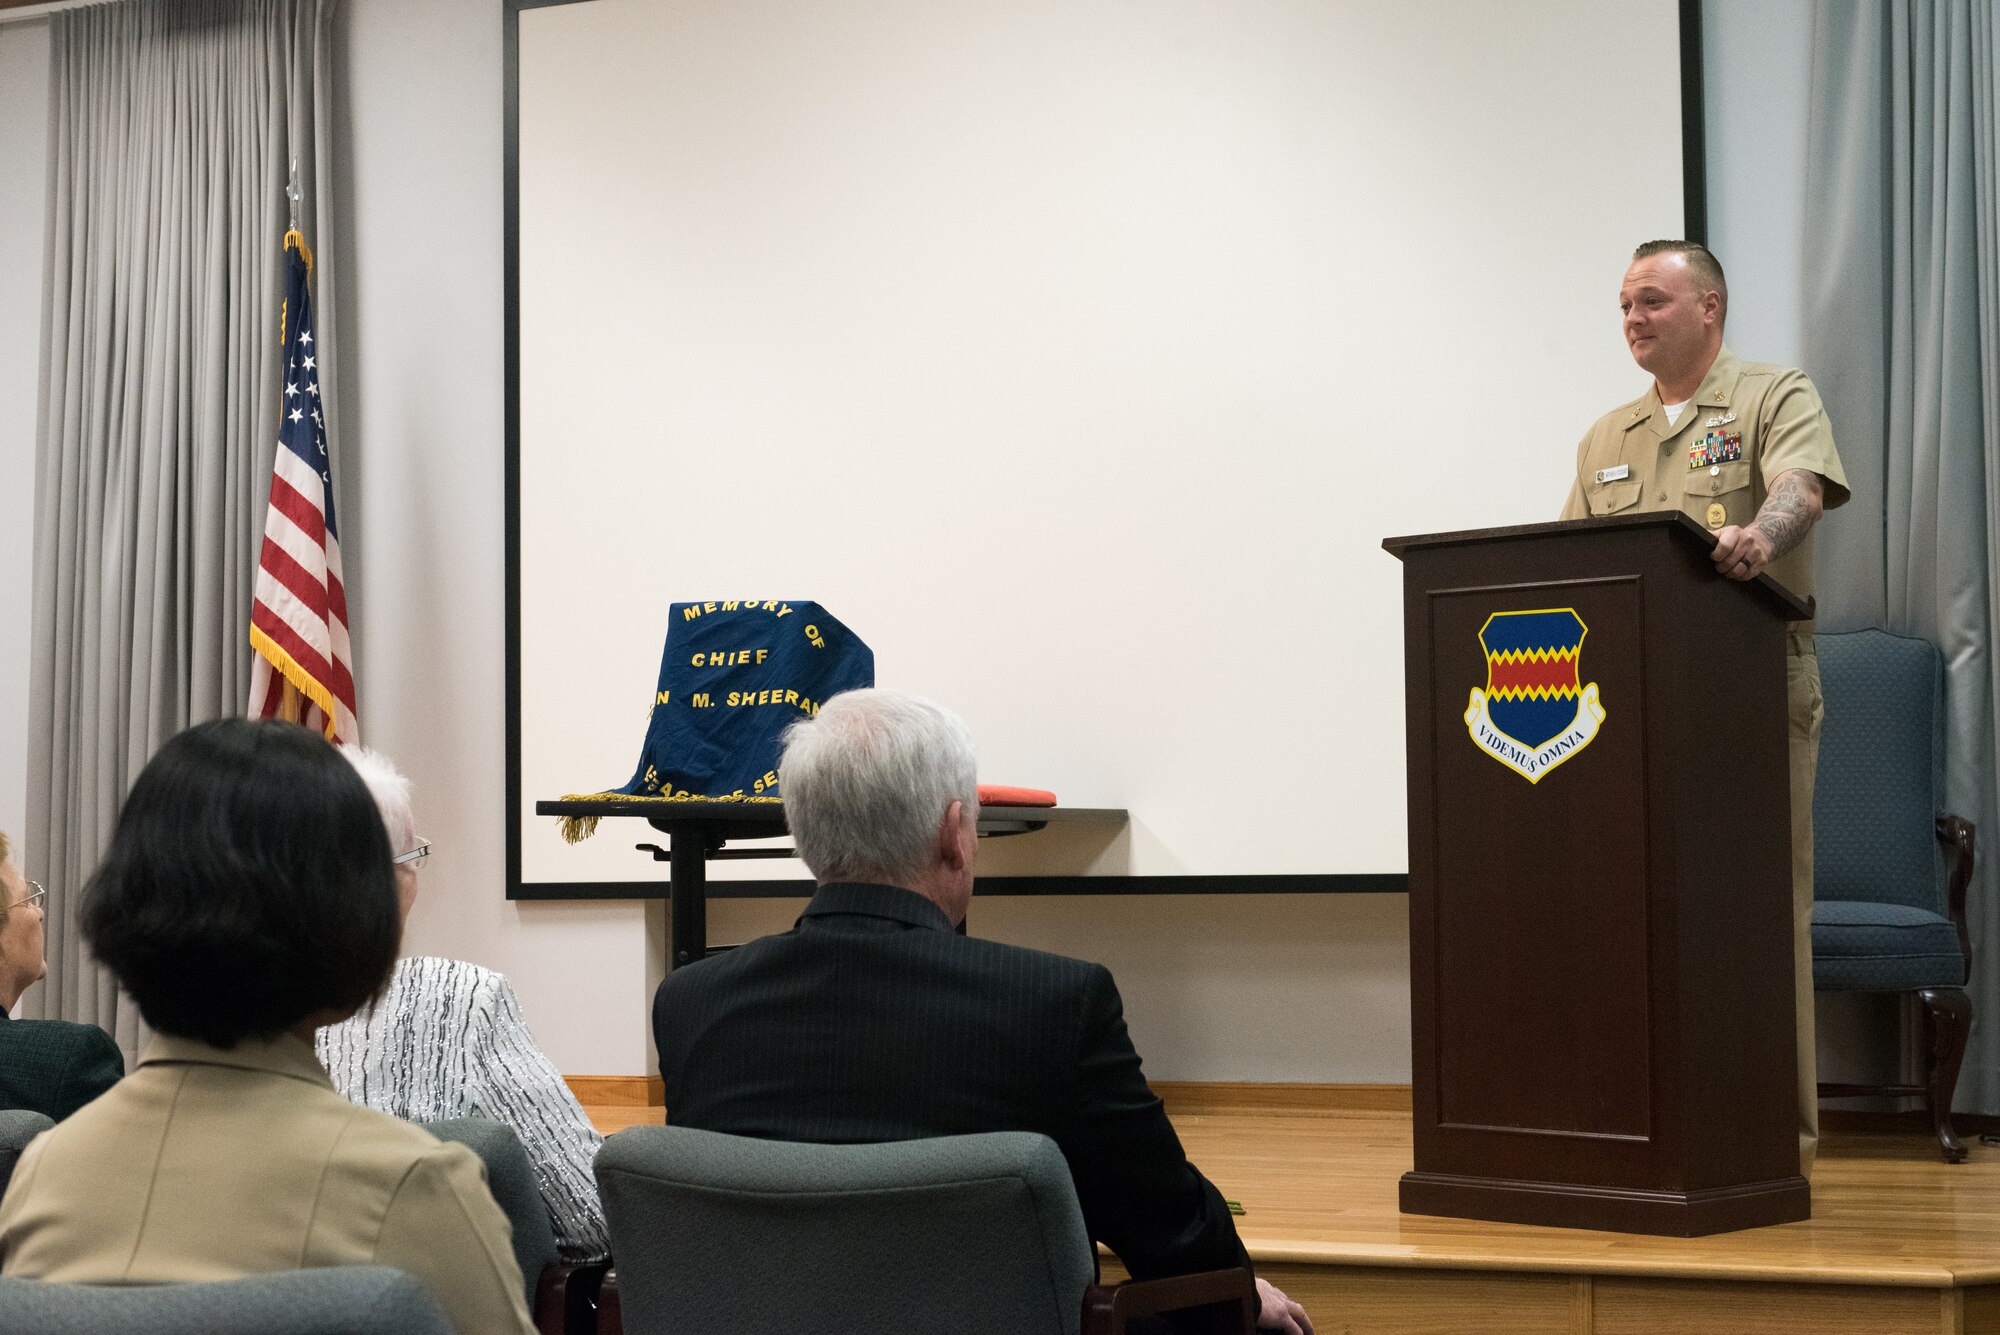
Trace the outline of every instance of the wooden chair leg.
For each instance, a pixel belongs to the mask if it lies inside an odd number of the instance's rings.
[[[595,1314],[599,1291],[609,1267],[606,1262],[576,1264],[556,1262],[546,1265],[538,1278],[537,1293],[531,1314],[538,1335],[585,1335],[598,1329]]]
[[[1081,1326],[1082,1335],[1117,1335],[1135,1328],[1133,1322],[1144,1322],[1144,1329],[1155,1329],[1153,1318],[1173,1312],[1172,1329],[1191,1335],[1253,1335],[1257,1313],[1255,1282],[1247,1268],[1237,1268],[1141,1281],[1129,1281],[1112,1287],[1094,1283],[1085,1290]]]
[[[1971,1000],[1961,988],[1941,987],[1920,989],[1918,995],[1924,1009],[1924,1025],[1927,1041],[1926,1061],[1928,1086],[1927,1096],[1935,1132],[1944,1160],[1950,1164],[1966,1161],[1968,1150],[1954,1131],[1951,1121],[1951,1106],[1968,1039],[1972,1016]]]
[[[617,1272],[614,1268],[603,1279],[597,1293],[595,1309],[597,1335],[623,1335],[621,1292],[619,1288]]]

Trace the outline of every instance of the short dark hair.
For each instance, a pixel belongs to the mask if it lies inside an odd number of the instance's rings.
[[[115,973],[154,1030],[227,1048],[244,1038],[271,1038],[318,1011],[353,1011],[381,990],[400,945],[400,917],[388,838],[375,801],[354,768],[316,732],[285,722],[225,719],[192,727],[167,742],[143,770],[124,803],[108,852],[83,892],[82,929],[99,959]]]
[[[1697,242],[1674,239],[1659,239],[1645,242],[1636,248],[1632,258],[1634,262],[1666,253],[1678,253],[1686,256],[1689,268],[1701,290],[1715,290],[1720,297],[1722,313],[1726,316],[1728,297],[1726,277],[1719,261],[1707,247]]]

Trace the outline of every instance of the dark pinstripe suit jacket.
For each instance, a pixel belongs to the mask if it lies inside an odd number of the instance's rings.
[[[123,1055],[108,1034],[97,1026],[56,1020],[11,1020],[0,1010],[0,1108],[34,1110],[59,1122],[117,1082],[124,1074]]]
[[[658,988],[653,1015],[669,1120],[674,1124],[752,1137],[824,1143],[876,1142],[995,1130],[1031,1130],[1051,1136],[1069,1163],[1089,1230],[1140,1278],[1249,1264],[1223,1199],[1187,1159],[1161,1104],[1143,1078],[1112,976],[1102,965],[956,935],[942,910],[914,892],[886,886],[838,884],[821,887],[793,930],[677,970]]]

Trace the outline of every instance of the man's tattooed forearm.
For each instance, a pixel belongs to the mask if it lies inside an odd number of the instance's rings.
[[[1820,516],[1822,509],[1820,479],[1814,474],[1800,468],[1783,473],[1775,482],[1751,527],[1762,533],[1771,542],[1773,558],[1785,555],[1802,541]]]

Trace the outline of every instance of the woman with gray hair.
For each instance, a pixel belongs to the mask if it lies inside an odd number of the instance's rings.
[[[535,1043],[506,977],[469,962],[428,956],[400,958],[383,993],[346,1021],[319,1030],[316,1050],[335,1086],[353,1102],[417,1123],[462,1116],[486,1117],[509,1126],[520,1139],[534,1170],[564,1261],[599,1259],[608,1252],[608,1235],[591,1165],[602,1139],[552,1063]],[[414,834],[409,781],[387,758],[364,747],[342,749],[375,798],[393,848],[399,902],[405,923],[417,896],[417,872],[431,845]]]
[[[24,991],[45,976],[43,915],[46,892],[38,883],[27,880],[13,864],[9,837],[0,831],[0,1109],[27,1109],[60,1121],[116,1083],[124,1073],[124,1057],[108,1034],[97,1026],[60,1020],[12,1020],[11,1015]]]

